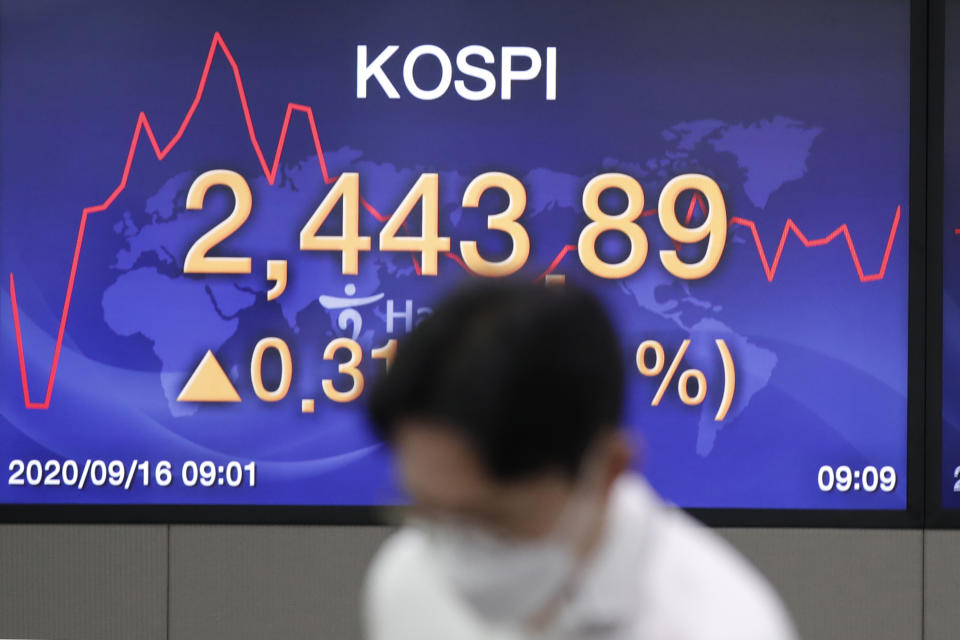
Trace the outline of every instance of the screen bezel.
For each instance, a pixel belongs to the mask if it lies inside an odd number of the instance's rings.
[[[909,243],[907,443],[907,507],[902,510],[835,510],[718,508],[685,510],[706,524],[719,527],[781,527],[916,528],[924,525],[927,513],[935,513],[938,526],[960,526],[960,512],[940,512],[939,485],[940,459],[928,460],[924,474],[924,452],[940,454],[940,414],[942,343],[943,27],[943,0],[910,0],[909,193]],[[395,506],[313,506],[128,504],[0,504],[0,523],[308,524],[321,525],[395,525],[403,520],[406,508]],[[924,498],[924,485],[938,487]]]

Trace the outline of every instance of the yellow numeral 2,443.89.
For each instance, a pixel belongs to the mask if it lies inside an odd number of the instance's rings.
[[[638,221],[643,212],[644,191],[633,177],[619,173],[606,173],[591,179],[583,191],[582,206],[590,221],[582,230],[576,248],[584,268],[600,278],[617,279],[630,277],[644,265],[650,244]],[[675,243],[690,244],[708,240],[703,257],[695,262],[683,262],[674,250],[660,250],[660,258],[665,269],[676,277],[689,280],[705,277],[716,268],[725,246],[727,233],[727,212],[721,190],[713,179],[696,173],[677,176],[664,185],[658,204],[658,219],[663,230]],[[389,218],[379,234],[379,250],[420,253],[421,275],[437,276],[439,253],[451,251],[451,239],[439,234],[439,174],[422,174]],[[340,251],[342,275],[358,275],[360,251],[371,251],[371,237],[359,235],[360,195],[358,173],[342,173],[301,230],[298,244],[303,251]],[[498,278],[518,272],[529,258],[531,246],[529,234],[520,221],[527,203],[525,187],[517,178],[501,172],[488,172],[474,178],[463,192],[462,208],[478,208],[481,196],[489,189],[501,189],[507,196],[507,209],[487,218],[487,228],[510,236],[511,252],[501,261],[490,261],[481,256],[476,241],[460,241],[460,251],[465,265],[475,274]],[[237,172],[216,169],[200,175],[189,188],[186,209],[201,209],[209,187],[220,185],[229,187],[236,201],[232,213],[193,243],[184,260],[184,273],[243,274],[251,273],[251,257],[209,257],[207,252],[235,232],[249,217],[253,199],[248,184]],[[696,227],[686,227],[677,217],[676,204],[681,193],[691,190],[704,194],[707,204],[704,221]],[[608,230],[624,234],[629,242],[629,254],[621,262],[609,263],[598,255],[597,240]],[[628,202],[624,211],[613,216],[600,208],[600,195],[609,188],[623,191]],[[340,235],[320,235],[320,231],[338,203],[342,203]],[[417,204],[421,207],[420,235],[400,234]]]

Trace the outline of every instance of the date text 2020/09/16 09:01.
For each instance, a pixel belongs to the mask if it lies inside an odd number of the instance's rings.
[[[154,461],[133,459],[129,461],[93,459],[88,459],[80,461],[69,459],[28,460],[12,459],[8,466],[8,485],[26,487],[66,487],[81,490],[94,487],[112,487],[128,491],[135,486],[146,487],[154,486],[165,487],[176,485],[187,487],[225,487],[232,488],[256,486],[256,463],[252,461],[244,463],[236,460],[220,463],[209,460],[200,461],[188,460],[178,463],[167,460]]]

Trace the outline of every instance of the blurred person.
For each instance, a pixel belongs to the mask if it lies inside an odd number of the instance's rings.
[[[447,299],[400,344],[395,363],[372,389],[370,411],[377,433],[395,452],[402,482],[412,501],[410,520],[386,541],[370,566],[365,589],[364,614],[368,640],[474,640],[523,638],[613,640],[790,640],[796,638],[789,616],[766,580],[722,539],[678,509],[664,503],[641,476],[630,471],[631,450],[620,426],[625,381],[620,346],[608,317],[595,297],[574,286],[549,287],[502,281],[470,286]]]

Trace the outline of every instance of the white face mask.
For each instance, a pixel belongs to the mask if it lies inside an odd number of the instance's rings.
[[[541,612],[575,578],[577,566],[576,549],[602,507],[600,499],[581,490],[574,495],[564,509],[551,532],[543,538],[534,541],[510,540],[473,526],[440,522],[424,523],[435,558],[443,574],[461,598],[481,617],[494,624],[524,624]]]

